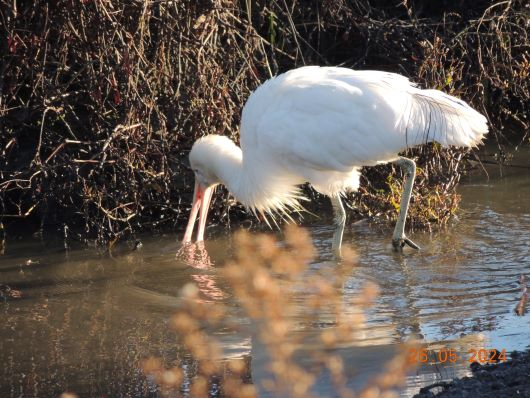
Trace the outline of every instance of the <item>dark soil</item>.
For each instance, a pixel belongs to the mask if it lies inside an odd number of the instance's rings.
[[[523,353],[519,352],[513,352],[509,361],[498,364],[487,364],[482,366],[477,363],[470,365],[474,376],[456,379],[451,382],[445,383],[436,383],[430,386],[420,389],[419,394],[415,395],[414,398],[430,398],[435,397],[439,398],[454,397],[530,397],[530,350]],[[442,391],[435,393],[441,387]]]

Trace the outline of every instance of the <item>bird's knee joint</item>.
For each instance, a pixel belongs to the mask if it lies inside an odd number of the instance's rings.
[[[403,157],[400,158],[393,162],[403,168],[409,170],[414,170],[416,169],[416,165],[414,161],[414,160]]]

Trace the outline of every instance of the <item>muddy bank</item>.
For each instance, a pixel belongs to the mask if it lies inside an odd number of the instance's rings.
[[[415,395],[414,398],[454,398],[477,397],[495,398],[500,397],[530,397],[530,350],[523,352],[512,352],[510,360],[504,363],[496,364],[489,364],[481,366],[476,363],[472,364],[471,369],[473,373],[473,377],[466,377],[447,383],[438,383],[421,389],[419,394]]]

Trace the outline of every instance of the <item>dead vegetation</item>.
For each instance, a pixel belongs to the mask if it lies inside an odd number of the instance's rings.
[[[19,220],[30,220],[37,230],[61,231],[65,239],[95,239],[101,242],[111,242],[144,229],[175,228],[189,208],[190,180],[185,164],[186,154],[196,137],[209,133],[225,134],[237,139],[240,110],[251,91],[270,76],[301,64],[340,65],[360,69],[373,68],[401,72],[426,87],[436,87],[471,102],[479,110],[488,115],[496,141],[504,144],[506,127],[522,132],[517,140],[524,140],[528,131],[528,81],[530,70],[528,31],[529,9],[522,0],[493,3],[486,1],[432,3],[328,0],[321,2],[273,0],[135,1],[66,0],[25,3],[14,0],[0,0],[0,221],[9,226]],[[460,152],[447,151],[447,156],[433,147],[420,153],[421,176],[415,203],[419,209],[411,214],[417,224],[442,221],[455,209],[454,183]],[[387,198],[394,195],[395,186],[385,187],[386,172],[369,179],[375,190],[366,185],[358,204],[362,214],[395,211]],[[217,201],[217,216],[222,218],[227,206]],[[426,199],[424,192],[436,193]]]

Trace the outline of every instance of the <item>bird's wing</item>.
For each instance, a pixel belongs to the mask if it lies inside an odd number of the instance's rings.
[[[344,68],[303,67],[286,73],[270,80],[257,89],[249,99],[243,111],[241,131],[241,143],[244,155],[257,157],[264,155],[292,169],[304,170],[308,168],[318,170],[349,171],[352,167],[369,166],[395,159],[401,150],[436,140],[443,145],[472,146],[479,143],[488,130],[486,119],[463,101],[436,90],[422,90],[414,86],[406,77],[396,74],[378,71],[354,71]]]
[[[412,87],[406,78],[382,72],[361,73],[339,68],[331,68],[335,75],[326,74],[315,76],[308,73],[296,79],[291,79],[288,73],[266,83],[251,96],[243,112],[241,142],[244,156],[265,156],[293,169],[311,168],[317,170],[349,171],[354,167],[373,164],[395,158],[399,150],[406,146],[405,137],[397,127],[396,110],[390,105],[394,101],[402,101],[407,94],[406,89]],[[391,91],[386,87],[393,76],[398,77]],[[324,71],[328,68],[317,68],[315,72]]]

